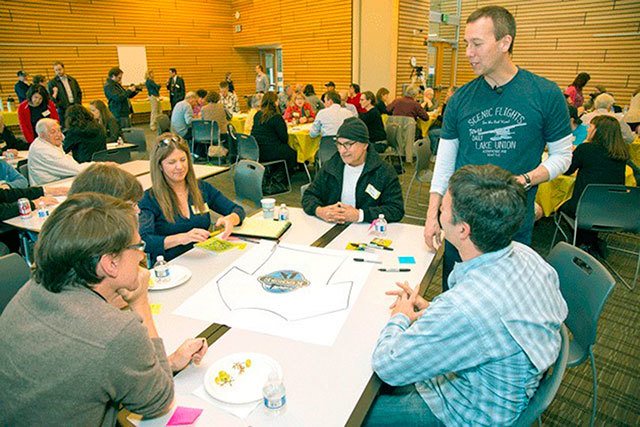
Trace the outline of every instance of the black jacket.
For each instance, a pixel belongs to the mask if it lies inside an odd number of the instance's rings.
[[[79,163],[90,162],[94,153],[99,151],[106,150],[106,138],[105,129],[98,122],[93,122],[82,128],[70,128],[66,130],[63,146],[65,152],[72,152],[73,158]]]
[[[4,129],[0,135],[0,145],[4,143],[6,144],[2,149],[2,151],[9,149],[24,150],[28,150],[30,145],[20,138],[21,139],[16,138],[12,131],[5,125]]]
[[[364,210],[364,222],[370,222],[377,218],[379,214],[383,214],[388,222],[398,222],[404,217],[404,205],[401,187],[396,173],[392,166],[387,163],[383,162],[370,143],[367,151],[367,155],[364,168],[356,186],[356,208]],[[344,164],[338,152],[321,168],[321,169],[305,193],[302,199],[302,205],[305,212],[309,215],[315,215],[316,208],[337,203],[341,198]],[[371,195],[380,192],[377,198]]]
[[[169,91],[170,95],[170,99],[173,103],[177,103],[185,98],[186,90],[185,84],[183,78],[177,75],[175,85],[171,77],[167,82],[166,87]]]
[[[49,81],[47,88],[49,93],[57,108],[65,110],[70,104],[65,87],[58,75]],[[76,79],[66,74],[74,99],[74,104],[78,105],[82,104],[82,91]],[[57,87],[58,89],[57,97],[53,99],[53,87]]]
[[[138,94],[140,90],[133,91],[129,91],[123,88],[121,84],[111,79],[108,78],[104,86],[104,93],[108,100],[108,105],[110,110],[116,119],[127,118],[132,111],[129,102],[129,98],[131,98]]]
[[[31,201],[43,196],[44,194],[42,187],[29,187],[24,189],[0,189],[0,221],[2,221],[18,216],[19,212],[17,200],[21,198],[26,198]],[[35,210],[35,204],[31,202],[31,208]]]

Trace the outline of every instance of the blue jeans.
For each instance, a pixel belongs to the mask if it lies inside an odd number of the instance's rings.
[[[371,427],[378,426],[401,426],[405,427],[444,426],[433,413],[412,384],[401,387],[392,387],[383,385],[383,389],[374,402],[362,425]]]

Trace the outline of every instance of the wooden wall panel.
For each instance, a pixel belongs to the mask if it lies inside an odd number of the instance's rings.
[[[399,0],[399,7],[398,42],[397,64],[396,91],[397,96],[401,96],[403,84],[411,83],[410,77],[412,69],[409,64],[410,58],[415,56],[419,65],[427,64],[427,47],[423,44],[428,34],[430,1],[428,0]],[[414,30],[422,30],[422,33],[414,34]]]
[[[163,0],[151,1],[135,0],[105,1],[76,0],[72,1],[8,0],[0,2],[0,96],[5,98],[13,93],[17,70],[25,68],[32,76],[39,73],[53,78],[52,61],[59,60],[64,61],[68,73],[78,79],[87,100],[105,98],[102,89],[109,68],[118,65],[117,45],[146,45],[148,66],[155,71],[156,79],[163,87],[160,95],[167,96],[164,84],[168,77],[168,67],[176,67],[184,78],[188,91],[200,88],[215,89],[227,71],[231,71],[239,94],[248,94],[254,90],[254,66],[258,60],[257,52],[233,49],[233,40],[231,0]]]
[[[584,92],[588,94],[593,91],[595,85],[603,85],[613,94],[620,105],[628,104],[632,92],[640,86],[640,29],[640,3],[636,0],[577,0],[565,1],[543,0],[529,1],[505,0],[500,4],[512,12],[516,18],[517,28],[513,59],[516,64],[556,82],[563,91],[580,71],[588,72],[592,77]],[[460,44],[457,82],[462,85],[475,77],[464,54],[464,43]],[[464,32],[464,23],[469,14],[476,8],[495,3],[491,1],[462,0],[462,40]],[[637,33],[621,37],[594,37],[595,34]],[[442,0],[448,4],[454,4],[454,0]]]
[[[232,0],[232,13],[240,12],[240,19],[233,19],[233,24],[242,24],[242,31],[233,35],[233,46],[237,48],[254,48],[258,46],[278,46],[282,48],[284,84],[313,84],[318,94],[324,91],[324,83],[330,80],[335,82],[338,90],[347,88],[351,82],[352,68],[352,2],[343,0],[324,0],[320,1],[304,0]]]

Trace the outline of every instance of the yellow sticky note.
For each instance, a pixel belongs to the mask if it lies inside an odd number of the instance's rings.
[[[150,307],[152,315],[156,315],[160,314],[162,306],[162,304],[156,303],[154,304],[150,304]]]

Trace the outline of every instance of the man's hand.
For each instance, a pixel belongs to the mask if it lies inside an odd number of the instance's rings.
[[[438,221],[437,217],[433,218],[428,215],[425,222],[424,231],[424,237],[425,243],[430,250],[434,252],[442,245],[441,232],[442,231]]]
[[[10,154],[14,156],[14,157],[18,157],[19,155],[19,154],[18,150],[14,149],[8,149],[4,151],[3,154],[4,155]]]
[[[338,204],[343,208],[342,212],[342,216],[343,222],[358,222],[359,218],[359,210],[357,209],[353,206],[345,204],[343,204],[339,202]]]
[[[384,292],[387,295],[394,295],[398,298],[401,294],[405,293],[410,295],[414,290],[409,286],[408,282],[396,282],[396,285],[401,289]],[[414,302],[414,306],[415,310],[424,310],[429,306],[429,302],[419,295],[417,294],[417,290],[419,290],[419,283],[416,287],[416,297]],[[395,307],[397,300],[388,308],[392,309]]]
[[[53,206],[59,204],[58,200],[53,197],[47,196],[43,196],[33,201],[37,208],[41,203],[43,203],[47,206]]]
[[[412,323],[421,317],[429,303],[418,295],[419,289],[419,284],[412,291],[406,282],[402,284],[397,283],[404,290],[398,291],[397,300],[393,306],[391,316],[401,313],[407,316]],[[410,293],[405,292],[409,289]]]
[[[359,218],[359,211],[355,207],[338,202],[335,204],[322,207],[317,207],[315,215],[327,222],[342,224],[346,222],[357,222]]]
[[[54,197],[59,196],[64,196],[68,195],[69,187],[53,187],[45,186],[43,189],[45,197],[46,196],[50,196]]]
[[[52,92],[52,96],[53,98],[57,98],[58,92],[58,88],[57,86],[53,86]]]
[[[197,365],[201,362],[208,349],[207,340],[204,338],[187,339],[175,352],[171,354],[168,358],[172,371],[175,372],[182,370],[192,361]]]

